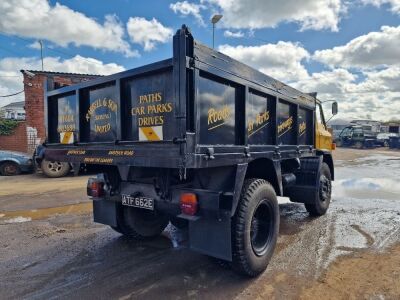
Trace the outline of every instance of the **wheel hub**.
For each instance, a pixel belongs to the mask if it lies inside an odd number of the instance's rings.
[[[12,174],[16,172],[17,170],[16,166],[14,165],[9,164],[5,166],[5,172],[9,174]]]
[[[48,166],[51,171],[55,172],[59,172],[62,168],[62,164],[59,162],[49,162]]]
[[[272,236],[274,217],[272,208],[266,200],[262,200],[254,212],[250,225],[250,237],[251,243],[254,253],[258,256],[262,256],[266,252]]]
[[[329,200],[331,193],[331,183],[329,179],[324,175],[321,175],[320,180],[320,185],[319,194],[321,201],[325,201]]]

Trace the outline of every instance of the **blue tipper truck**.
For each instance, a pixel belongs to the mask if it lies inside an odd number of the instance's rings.
[[[102,165],[102,173],[88,180],[87,193],[93,200],[94,221],[108,225],[117,232],[135,239],[155,237],[162,233],[169,222],[179,227],[188,227],[190,249],[230,262],[234,270],[248,276],[256,276],[266,269],[276,245],[279,229],[279,213],[277,196],[288,196],[292,201],[303,203],[311,215],[323,215],[327,211],[331,197],[331,181],[335,178],[330,146],[331,138],[325,124],[321,105],[314,95],[305,94],[195,41],[189,29],[183,25],[173,37],[173,58],[87,82],[46,92],[47,141],[45,145],[45,159],[72,163]],[[327,143],[326,149],[319,146]]]

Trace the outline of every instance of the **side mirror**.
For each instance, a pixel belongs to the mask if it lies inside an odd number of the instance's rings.
[[[337,115],[338,113],[338,104],[337,102],[333,102],[332,105],[332,115]]]

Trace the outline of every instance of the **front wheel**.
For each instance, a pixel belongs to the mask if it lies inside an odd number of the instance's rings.
[[[0,174],[4,176],[12,176],[17,175],[21,173],[21,170],[18,164],[14,162],[4,162],[4,163],[0,165]]]
[[[324,215],[327,211],[329,207],[331,199],[332,185],[331,178],[331,174],[329,166],[326,163],[322,163],[320,170],[320,174],[319,178],[317,195],[313,203],[305,204],[306,209],[311,215],[315,216],[319,216]]]
[[[232,242],[233,256],[232,267],[238,272],[250,277],[255,277],[265,270],[271,258],[275,248],[279,231],[279,209],[276,194],[273,188],[267,181],[260,179],[247,179],[243,187],[241,197],[237,210],[232,223]]]

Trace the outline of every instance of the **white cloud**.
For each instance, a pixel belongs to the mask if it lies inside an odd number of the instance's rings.
[[[46,39],[58,45],[65,47],[71,44],[78,46],[86,46],[111,51],[121,52],[128,56],[138,56],[138,52],[131,49],[129,44],[124,39],[124,29],[122,25],[114,15],[107,15],[103,24],[79,12],[75,11],[64,5],[57,3],[53,6],[46,0],[2,0],[0,3],[1,16],[0,21],[0,30],[8,34],[40,39]]]
[[[302,0],[304,1],[292,0],[279,1],[273,0],[202,0],[202,3],[209,3],[215,7],[214,10],[220,10],[224,16],[222,22],[225,27],[238,29],[245,28],[256,29],[270,27],[275,27],[279,24],[285,22],[294,22],[299,24],[301,30],[306,30],[310,29],[317,30],[327,30],[338,31],[338,24],[342,14],[346,11],[345,0]]]
[[[154,18],[149,21],[144,18],[138,17],[131,18],[130,17],[128,21],[127,26],[127,30],[132,42],[139,44],[143,46],[145,51],[149,51],[155,48],[157,43],[166,43],[172,37],[173,31],[171,28],[165,27],[159,22]]]
[[[123,71],[124,67],[114,63],[104,63],[101,61],[96,59],[77,55],[78,56],[68,59],[62,59],[59,57],[46,57],[44,60],[45,71],[51,71],[73,73],[95,74],[106,75]],[[0,95],[8,95],[23,90],[22,76],[20,72],[21,69],[41,70],[41,63],[40,59],[33,57],[8,57],[6,58],[0,59]],[[0,107],[15,101],[22,101],[25,95],[21,94],[16,96],[5,98],[0,98]]]
[[[391,9],[391,11],[395,13],[400,14],[400,0],[362,0],[360,1],[364,4],[369,4],[379,7],[386,4],[390,5]]]
[[[399,67],[395,67],[384,70],[367,72],[363,73],[362,80],[357,76],[345,69],[338,69],[314,73],[307,78],[304,78],[293,84],[293,86],[305,92],[318,91],[318,98],[322,100],[335,100],[339,102],[339,118],[346,118],[350,119],[359,118],[371,118],[379,120],[389,120],[394,118],[398,118],[400,110],[400,88],[397,83],[400,79]],[[326,115],[330,116],[329,109],[330,103],[326,103]]]
[[[233,32],[229,30],[225,30],[224,32],[224,36],[226,37],[233,38],[240,38],[244,37],[244,33],[241,31]]]
[[[358,68],[365,69],[391,65],[400,65],[400,27],[395,27],[383,26],[379,32],[371,32],[365,35],[360,36],[352,40],[344,46],[340,46],[325,50],[316,51],[313,57],[316,60],[332,67],[338,66],[348,68]]]
[[[28,47],[33,49],[40,50],[41,47],[39,41],[36,41],[28,45]]]
[[[302,60],[309,58],[309,53],[297,43],[285,42],[281,41],[276,44],[267,44],[259,46],[238,46],[222,45],[219,47],[219,51],[253,67],[277,79],[283,80],[286,82],[300,79],[308,76],[307,70],[305,68],[301,63]]]
[[[190,15],[194,16],[198,23],[203,26],[205,25],[204,21],[201,14],[201,10],[206,8],[205,7],[205,6],[200,4],[190,3],[186,0],[182,2],[171,3],[169,7],[174,11],[174,13],[178,14],[178,13],[184,16],[190,16]]]

